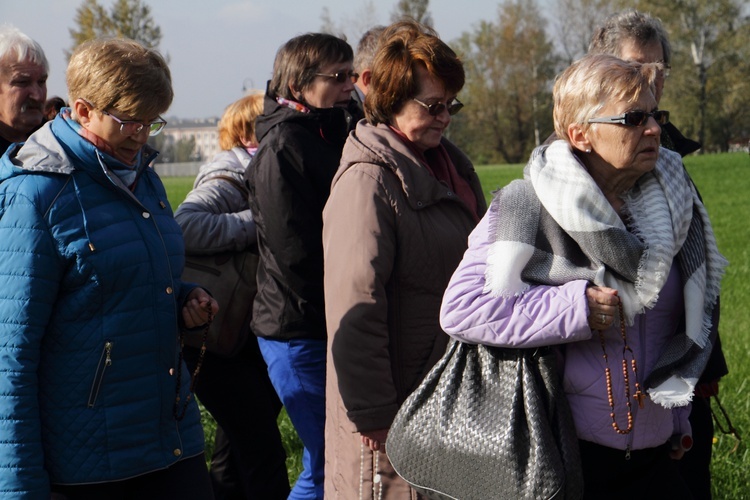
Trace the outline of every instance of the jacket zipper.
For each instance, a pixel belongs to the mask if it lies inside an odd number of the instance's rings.
[[[107,369],[112,364],[111,353],[113,345],[113,341],[106,341],[102,350],[92,386],[91,389],[88,401],[88,407],[93,409],[100,391],[104,376]]]

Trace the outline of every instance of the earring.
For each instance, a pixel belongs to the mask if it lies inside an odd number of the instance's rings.
[[[591,153],[592,149],[591,151],[591,148],[588,148],[584,151],[587,153]]]

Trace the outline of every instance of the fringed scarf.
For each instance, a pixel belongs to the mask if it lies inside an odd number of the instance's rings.
[[[497,193],[490,206],[490,249],[486,274],[486,290],[496,296],[510,297],[522,294],[533,285],[559,285],[574,280],[585,279],[597,285],[617,289],[622,302],[627,324],[632,325],[635,316],[654,306],[676,257],[681,273],[685,306],[685,329],[670,339],[645,384],[653,401],[667,408],[687,405],[691,400],[694,387],[710,355],[712,319],[720,289],[720,281],[728,261],[719,253],[707,213],[682,165],[680,155],[662,148],[655,169],[641,177],[624,198],[626,226],[597,185],[563,140],[533,151],[522,181],[515,181]]]

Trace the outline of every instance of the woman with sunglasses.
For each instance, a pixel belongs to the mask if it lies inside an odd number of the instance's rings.
[[[554,86],[554,122],[558,140],[533,152],[523,176],[496,193],[489,210],[470,237],[469,248],[446,290],[441,311],[441,325],[450,335],[462,341],[512,348],[558,347],[563,386],[568,399],[579,440],[586,498],[692,498],[676,463],[693,444],[688,416],[694,387],[709,358],[718,328],[717,300],[726,261],[718,251],[707,212],[682,166],[680,155],[659,146],[662,125],[668,122],[668,112],[656,110],[655,83],[660,65],[627,62],[610,55],[588,55],[564,71]]]
[[[387,457],[387,433],[400,405],[444,352],[447,340],[438,323],[440,299],[450,277],[466,248],[468,235],[487,207],[473,164],[443,133],[461,104],[456,98],[464,83],[464,69],[456,54],[429,29],[414,22],[400,22],[385,29],[373,62],[371,85],[365,103],[366,121],[361,121],[347,142],[324,214],[323,240],[325,261],[326,315],[329,339],[326,436],[326,495],[335,498],[411,498],[414,493],[394,471]]]
[[[353,51],[345,41],[328,34],[310,33],[290,39],[277,51],[273,73],[265,96],[263,113],[256,121],[256,132],[260,147],[245,175],[250,191],[250,205],[256,224],[260,260],[257,272],[258,292],[254,301],[251,328],[256,335],[271,380],[304,446],[303,469],[290,494],[289,499],[319,499],[323,498],[326,335],[323,288],[322,213],[347,135],[359,118],[359,109],[350,96],[358,76],[353,70]]]
[[[658,105],[668,79],[672,57],[671,45],[666,31],[659,19],[635,10],[629,9],[611,15],[595,29],[590,42],[589,53],[601,53],[613,55],[623,59],[643,63],[660,63],[664,68],[657,74],[655,96]],[[681,471],[696,499],[711,499],[711,476],[710,469],[715,431],[710,399],[718,397],[720,380],[729,373],[721,342],[721,335],[718,335],[711,357],[696,387],[690,417],[694,440],[694,447],[679,463]],[[679,153],[683,157],[700,149],[701,144],[684,136],[674,124],[670,122],[662,126],[661,145]]]
[[[162,56],[129,39],[108,39],[86,42],[73,52],[66,74],[71,105],[3,157],[0,166],[0,346],[0,368],[3,386],[0,408],[3,437],[0,447],[0,481],[4,495],[21,498],[212,499],[213,495],[203,453],[203,434],[198,407],[190,392],[190,374],[182,362],[179,338],[188,330],[199,334],[219,307],[203,289],[180,280],[184,259],[184,243],[160,179],[150,165],[158,154],[146,144],[148,137],[160,133],[166,122],[159,116],[167,110],[173,98],[170,72]]]

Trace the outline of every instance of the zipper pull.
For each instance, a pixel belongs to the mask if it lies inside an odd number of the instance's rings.
[[[626,448],[625,459],[626,461],[631,459],[631,452],[630,445],[629,443]]]
[[[111,357],[112,342],[106,342],[105,345],[105,366],[111,366],[112,362]]]

